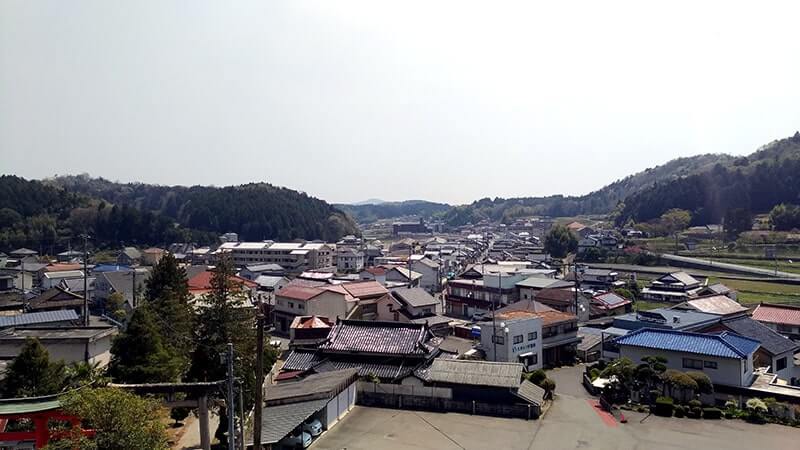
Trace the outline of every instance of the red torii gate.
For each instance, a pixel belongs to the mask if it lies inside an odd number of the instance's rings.
[[[94,436],[94,431],[80,428],[81,419],[77,417],[63,413],[57,395],[52,396],[8,399],[0,400],[0,441],[35,441],[35,448],[41,448],[47,445],[52,438],[69,433],[69,430],[61,430],[51,431],[48,423],[52,420],[70,423],[73,428],[78,428],[86,436]],[[30,419],[34,425],[33,431],[5,431],[8,421],[16,419]]]

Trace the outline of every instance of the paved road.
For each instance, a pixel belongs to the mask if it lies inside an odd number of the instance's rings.
[[[576,449],[580,448],[634,450],[685,449],[689,450],[722,448],[729,449],[796,449],[800,440],[800,429],[775,425],[753,425],[737,420],[708,421],[704,420],[650,417],[640,423],[646,416],[630,412],[628,424],[621,424],[594,406],[595,401],[582,390],[579,375],[584,370],[582,366],[552,370],[549,375],[557,382],[557,398],[542,420],[531,421],[453,414],[444,414],[357,407],[337,425],[313,444],[311,449],[350,450],[374,449],[391,450],[428,449],[433,450],[466,449]]]

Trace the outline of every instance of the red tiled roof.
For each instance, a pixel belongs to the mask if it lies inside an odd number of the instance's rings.
[[[373,275],[385,275],[386,271],[387,270],[383,267],[369,267],[363,270]]]
[[[57,272],[78,270],[82,270],[83,268],[82,264],[73,264],[57,263],[55,264],[51,264],[43,268],[43,271],[48,273]]]
[[[317,316],[299,316],[294,319],[291,325],[291,328],[313,329],[314,328],[329,328],[333,326],[333,322],[325,317]]]
[[[188,287],[190,291],[207,291],[211,289],[211,280],[213,276],[213,272],[210,269],[199,273],[188,280]],[[258,286],[258,284],[252,281],[236,276],[230,276],[231,281],[245,287],[254,288]]]
[[[800,307],[796,307],[783,305],[765,304],[761,304],[752,312],[752,318],[758,321],[762,322],[800,326]]]

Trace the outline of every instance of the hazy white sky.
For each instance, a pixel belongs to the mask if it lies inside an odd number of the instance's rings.
[[[585,193],[626,175],[677,157],[709,152],[749,153],[768,141],[793,134],[800,126],[800,1],[583,2],[352,1],[72,1],[0,0],[0,172],[35,177],[84,172],[112,179],[170,184],[235,184],[261,180],[301,190],[330,201],[356,201],[375,197],[391,200],[415,198],[462,203],[485,197]]]

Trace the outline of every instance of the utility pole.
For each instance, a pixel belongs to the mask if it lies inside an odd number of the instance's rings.
[[[233,360],[234,356],[233,349],[233,344],[229,342],[227,345],[227,402],[226,406],[228,419],[228,446],[229,450],[236,450],[235,440],[236,442],[235,423],[235,412],[234,381]]]
[[[135,309],[137,306],[137,294],[136,273],[136,267],[132,267],[133,271],[132,272],[132,307]]]
[[[253,431],[253,446],[254,450],[261,450],[262,416],[264,373],[263,361],[264,345],[264,306],[259,296],[257,315],[257,328],[256,371],[256,386]]]
[[[495,298],[496,297],[492,296],[492,310],[493,332],[492,340],[493,342],[493,358],[494,362],[497,362],[497,344],[496,333],[497,329],[496,318],[496,305]],[[498,271],[498,277],[499,291],[502,292],[502,271]]]
[[[83,296],[84,303],[83,306],[84,322],[84,326],[88,327],[90,325],[89,320],[88,292],[88,281],[87,266],[88,256],[87,243],[89,236],[85,234],[81,235],[83,239],[83,289],[84,287]]]

